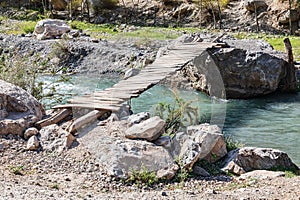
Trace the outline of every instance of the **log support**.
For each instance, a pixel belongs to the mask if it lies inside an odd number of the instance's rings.
[[[87,114],[75,120],[68,129],[68,132],[73,133],[80,128],[89,123],[104,115],[104,114],[108,112],[107,110],[93,110]]]
[[[40,129],[41,128],[52,124],[56,124],[60,122],[67,117],[72,113],[72,110],[70,109],[63,109],[61,110],[57,113],[49,118],[39,121],[35,124],[36,127]]]
[[[286,84],[284,90],[286,92],[296,92],[297,88],[297,83],[295,69],[294,61],[293,57],[292,46],[290,42],[289,38],[285,38],[284,41],[284,43],[288,59],[288,62],[289,64],[287,68],[286,80]]]

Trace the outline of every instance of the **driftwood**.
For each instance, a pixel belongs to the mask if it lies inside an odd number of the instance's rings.
[[[87,114],[75,120],[72,124],[68,129],[69,132],[72,133],[74,132],[83,126],[95,120],[103,115],[108,112],[105,110],[93,110]]]
[[[39,121],[35,124],[36,127],[41,128],[49,125],[58,123],[60,122],[67,117],[72,113],[72,110],[70,109],[62,109],[62,110],[49,118]]]
[[[287,69],[286,84],[286,86],[285,91],[290,92],[296,92],[297,86],[296,76],[295,71],[294,59],[293,58],[292,46],[290,42],[289,38],[285,38],[284,41],[284,43],[286,51],[288,57],[288,61],[289,65]]]

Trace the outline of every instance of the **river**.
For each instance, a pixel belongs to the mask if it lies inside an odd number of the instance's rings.
[[[192,101],[191,105],[198,109],[201,120],[207,122],[223,127],[224,134],[228,135],[235,140],[240,142],[245,146],[249,146],[275,148],[287,152],[294,162],[300,166],[300,93],[292,95],[284,94],[275,94],[260,98],[244,100],[219,100],[213,99],[200,92],[173,89],[172,90],[177,92],[179,97],[187,101]],[[59,102],[63,102],[67,99],[73,96],[89,93],[109,87],[118,81],[118,77],[100,77],[72,76],[71,81],[73,83],[67,82],[56,83],[56,91],[61,94],[56,97]],[[132,111],[135,113],[146,111],[153,113],[156,105],[161,102],[169,103],[173,104],[174,100],[174,95],[169,87],[158,85],[146,91],[138,98],[131,100]],[[52,83],[55,78],[48,76],[41,77],[46,84]],[[43,103],[50,104],[48,103],[56,104],[52,97],[49,99],[44,99]],[[47,88],[44,92],[50,91]]]

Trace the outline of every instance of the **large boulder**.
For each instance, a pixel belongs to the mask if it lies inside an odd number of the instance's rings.
[[[227,154],[226,145],[221,129],[215,125],[211,125],[207,124],[203,124],[195,126],[191,126],[187,128],[187,134],[183,133],[176,134],[172,142],[171,148],[169,149],[171,154],[175,158],[179,158],[181,163],[184,168],[192,168],[195,162],[199,160],[206,160],[211,163],[214,163]]]
[[[132,172],[141,171],[155,172],[158,177],[164,177],[168,179],[175,175],[178,168],[175,164],[173,158],[164,147],[155,145],[154,143],[143,140],[136,140],[126,139],[124,133],[128,124],[123,121],[117,121],[110,123],[105,126],[95,126],[92,130],[88,129],[82,138],[78,138],[78,142],[85,145],[96,159],[98,164],[103,167],[107,174],[121,178],[128,178]],[[118,134],[114,134],[115,131],[111,129],[117,128],[119,132]]]
[[[35,29],[33,33],[33,35],[37,37],[37,39],[43,40],[48,39],[54,39],[60,37],[64,34],[70,32],[71,30],[70,26],[65,22],[63,20],[51,19],[45,19],[40,21],[36,24]]]
[[[42,119],[45,112],[42,105],[32,96],[27,92],[19,87],[1,80],[0,81],[0,114],[1,112],[0,119],[0,135],[12,134],[16,134],[22,136],[25,129],[31,126],[36,122]]]
[[[169,154],[167,150],[162,147],[146,141],[139,140],[119,139],[114,137],[106,136],[100,136],[101,134],[93,132],[88,134],[92,134],[96,137],[86,136],[85,141],[87,146],[91,149],[98,161],[105,169],[109,175],[115,176],[121,178],[125,178],[129,176],[131,172],[137,171],[141,171],[146,170],[149,172],[159,172],[166,171],[174,169],[174,165],[173,158]],[[90,140],[87,143],[87,139]]]
[[[267,43],[261,40],[242,40],[229,39],[224,40],[229,46],[225,48],[213,48],[203,53],[194,59],[192,67],[187,68],[183,71],[187,76],[195,89],[208,93],[209,95],[224,98],[250,98],[269,94],[285,87],[287,82],[287,73],[289,65],[284,59],[285,55],[276,51]]]
[[[250,171],[257,170],[281,169],[300,170],[291,160],[286,153],[279,150],[268,148],[243,147],[243,148],[234,150],[228,153],[227,157],[224,163],[222,170],[228,172],[240,175]]]

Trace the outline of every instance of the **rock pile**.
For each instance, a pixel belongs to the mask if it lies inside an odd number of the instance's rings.
[[[250,151],[259,152],[268,152],[260,156],[264,158],[260,160],[258,155],[248,153],[246,160],[232,156],[233,152],[227,153],[226,144],[221,129],[215,125],[203,124],[195,126],[189,126],[185,132],[177,132],[174,137],[164,135],[164,121],[158,117],[151,117],[146,113],[141,113],[131,116],[126,120],[106,122],[106,126],[96,127],[85,135],[83,141],[100,164],[109,175],[115,176],[121,178],[125,178],[135,171],[142,171],[155,172],[158,178],[172,179],[176,174],[179,169],[193,169],[194,173],[203,176],[210,176],[210,174],[204,169],[194,163],[203,160],[210,163],[224,163],[221,167],[226,172],[240,174],[259,169],[272,169],[278,167],[287,168],[296,167],[286,155],[283,151],[281,156],[274,157],[279,151],[275,150],[254,148]],[[117,133],[113,130],[106,127],[118,127],[119,132]],[[276,162],[270,162],[270,160],[276,160]],[[239,151],[245,151],[244,148]],[[261,164],[252,164],[257,162]]]

